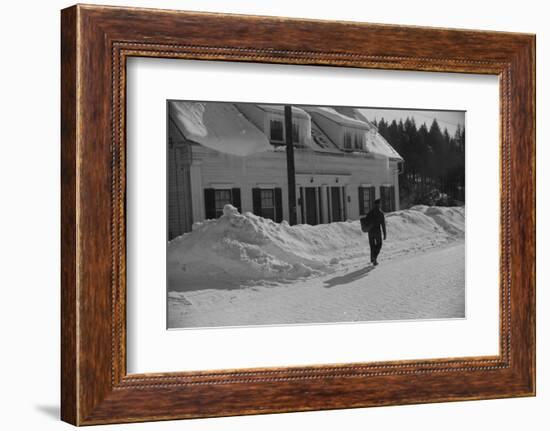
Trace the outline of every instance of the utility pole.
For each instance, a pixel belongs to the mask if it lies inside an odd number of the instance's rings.
[[[288,191],[289,213],[289,225],[297,225],[296,192],[296,183],[294,157],[294,150],[292,132],[292,110],[291,105],[285,105],[284,109],[285,123],[285,139],[286,145],[287,167]]]

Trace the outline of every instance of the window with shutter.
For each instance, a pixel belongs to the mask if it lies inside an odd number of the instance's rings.
[[[215,194],[215,190],[210,188],[208,189],[204,189],[205,214],[205,218],[208,219],[212,219],[216,218],[216,209]]]
[[[261,217],[268,218],[274,220],[275,218],[275,210],[274,193],[274,189],[261,189]]]
[[[261,189],[259,188],[253,188],[252,191],[253,212],[256,216],[261,216]]]
[[[282,192],[281,188],[267,189],[255,188],[252,190],[253,204],[253,211],[255,215],[262,217],[271,219],[277,222],[282,222]]]
[[[374,187],[368,187],[363,190],[364,196],[364,201],[365,211],[367,212],[371,210],[373,208],[374,204],[373,193]]]
[[[231,196],[232,204],[239,212],[243,212],[241,210],[241,202],[240,189],[238,188],[235,188],[231,189]]]
[[[365,188],[360,186],[358,189],[359,212],[360,217],[361,216],[366,214],[365,208],[365,204],[364,199],[365,195],[364,194]]]
[[[359,202],[360,214],[366,214],[372,209],[374,205],[374,201],[375,187],[370,186],[368,187],[359,187]]]
[[[223,209],[226,204],[233,204],[232,198],[232,194],[230,188],[225,190],[215,190],[215,219],[223,215]]]
[[[205,212],[206,219],[211,219],[220,217],[223,213],[223,209],[226,204],[230,204],[236,207],[240,213],[241,209],[240,188],[226,189],[215,189],[211,188],[204,190]]]

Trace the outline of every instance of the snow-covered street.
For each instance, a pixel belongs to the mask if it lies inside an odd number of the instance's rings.
[[[261,324],[343,322],[412,319],[455,318],[464,316],[464,241],[450,245],[393,259],[385,262],[382,251],[380,266],[373,267],[366,257],[354,259],[345,270],[317,278],[283,284],[267,285],[235,289],[206,289],[170,294],[169,309],[169,328],[217,326],[233,326]]]
[[[384,243],[377,268],[370,265],[367,235],[362,233],[358,221],[342,222],[315,226],[279,224],[248,213],[242,215],[229,205],[224,216],[197,225],[192,231],[170,242],[168,249],[168,328],[315,323],[414,319],[464,318],[465,289],[464,208],[417,207],[387,214],[388,240]]]

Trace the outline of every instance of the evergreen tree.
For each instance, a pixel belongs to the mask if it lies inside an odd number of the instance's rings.
[[[452,137],[446,128],[443,131],[437,121],[433,120],[429,128],[425,123],[418,128],[413,118],[407,118],[389,123],[383,118],[378,121],[374,122],[379,132],[403,158],[405,162],[403,174],[399,177],[400,196],[403,202],[403,207],[424,202],[424,197],[435,191],[444,193],[455,200],[464,201],[465,137],[465,128],[460,124]]]
[[[446,128],[442,130],[437,120],[433,120],[429,128],[424,122],[419,128],[413,118],[407,118],[389,123],[383,118],[374,122],[379,132],[403,158],[405,162],[403,174],[399,178],[400,195],[403,202],[403,207],[423,202],[423,197],[435,191],[441,192],[458,201],[464,201],[465,137],[465,127],[459,124],[456,131],[452,137]]]

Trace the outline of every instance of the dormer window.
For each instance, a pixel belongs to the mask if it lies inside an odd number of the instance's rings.
[[[364,133],[362,130],[358,130],[353,128],[345,128],[343,136],[343,149],[349,151],[364,150]]]
[[[270,137],[271,141],[278,142],[283,142],[284,140],[284,130],[283,123],[281,120],[275,119],[271,119],[270,122]]]
[[[360,150],[364,149],[363,148],[363,137],[364,135],[360,133],[355,133],[354,138],[354,145],[355,149]]]
[[[281,144],[285,143],[286,139],[285,130],[285,126],[283,120],[278,118],[271,118],[269,122],[270,126],[270,139],[272,143]],[[292,135],[293,143],[298,145],[301,141],[300,136],[300,125],[298,121],[294,122],[293,120],[292,129]]]
[[[345,130],[344,133],[344,149],[349,150],[353,149],[352,148],[352,132],[349,130]]]

